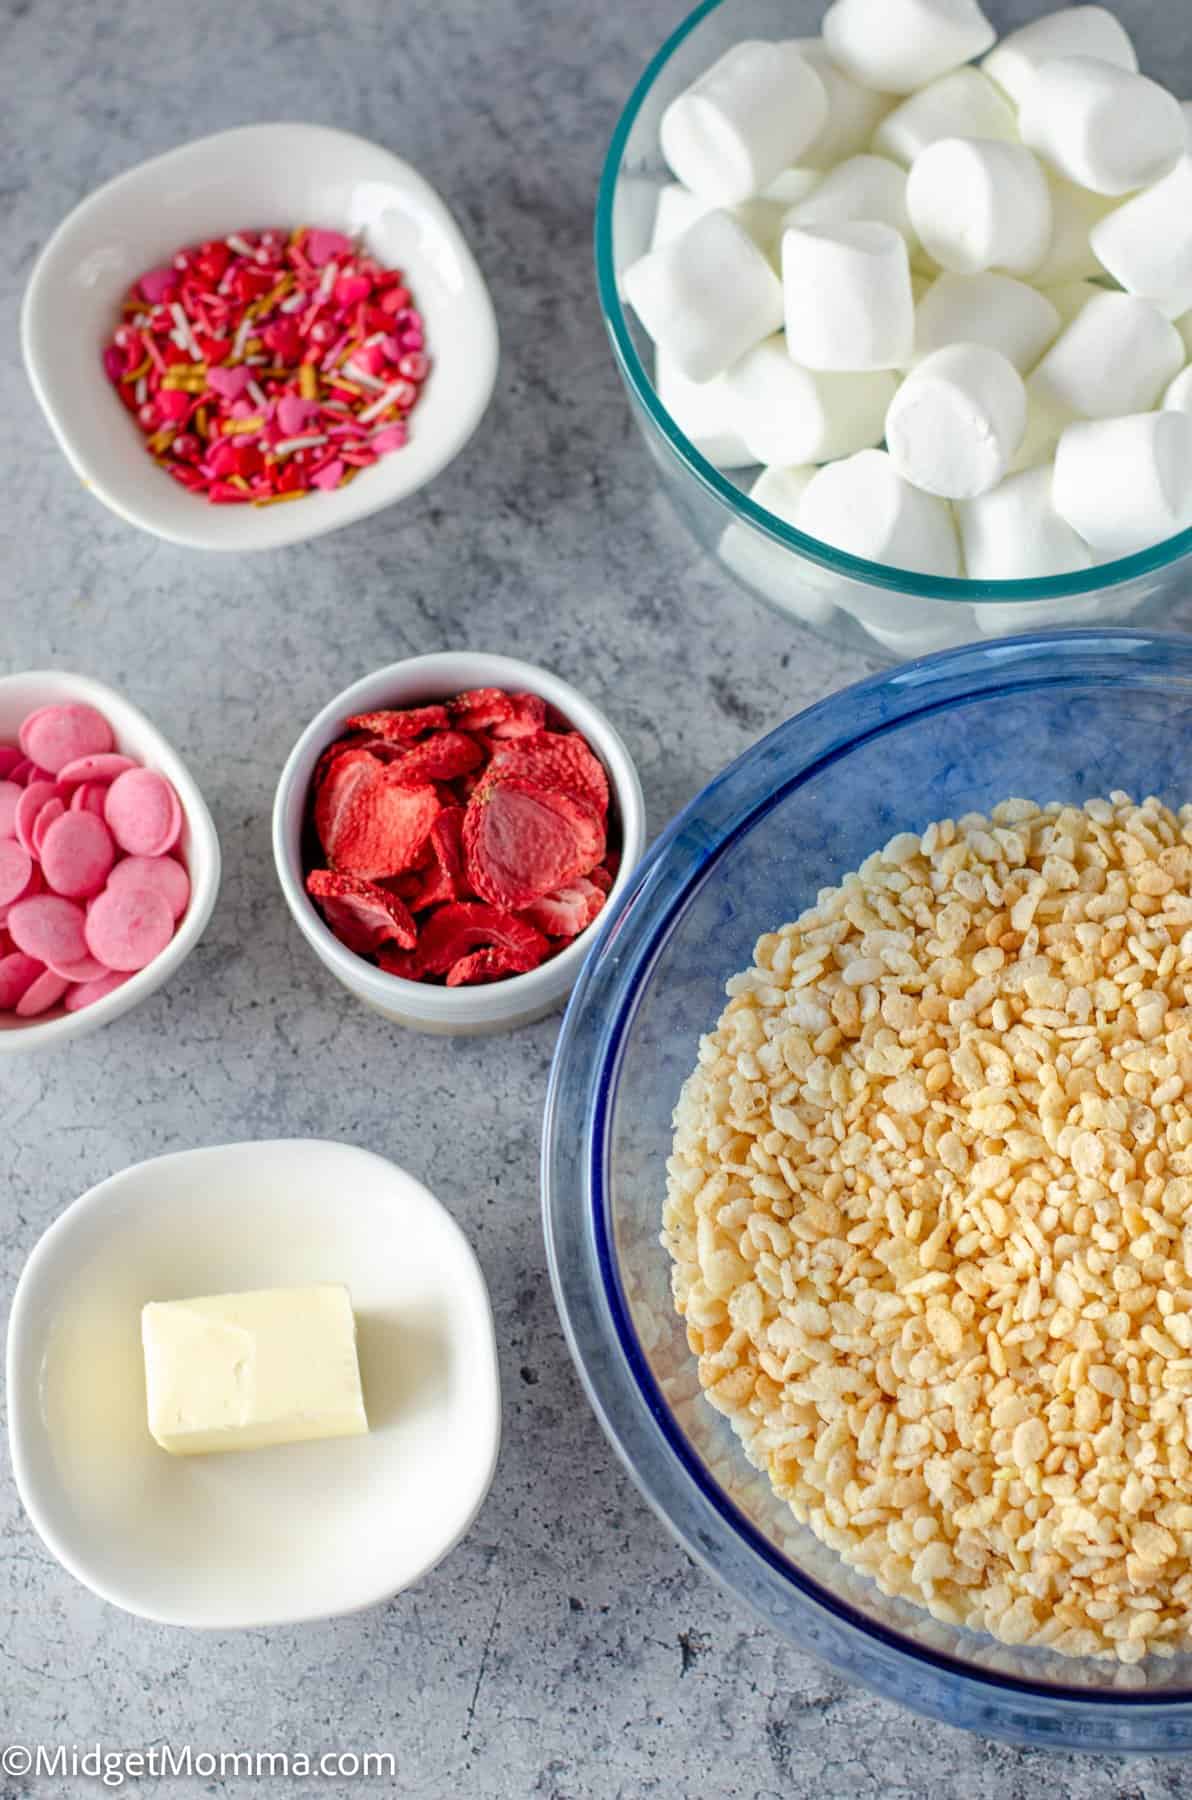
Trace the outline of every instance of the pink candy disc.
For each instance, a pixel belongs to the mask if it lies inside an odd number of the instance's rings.
[[[76,961],[53,967],[53,973],[63,977],[70,983],[82,983],[101,979],[111,972],[95,958],[89,955],[85,955]]]
[[[15,836],[15,818],[16,808],[24,790],[18,783],[5,779],[0,779],[0,838],[7,838]]]
[[[72,703],[44,707],[30,714],[22,723],[19,734],[20,749],[40,768],[55,776],[63,767],[85,756],[111,751],[113,743],[112,731],[103,715],[88,705]]]
[[[71,984],[68,979],[57,974],[47,968],[28,986],[15,1006],[15,1011],[18,1017],[33,1017],[44,1013],[60,1001]]]
[[[14,951],[0,958],[0,1011],[12,1011],[28,988],[43,972],[43,965],[37,960],[18,951]]]
[[[40,852],[43,874],[48,885],[58,894],[76,898],[91,897],[102,889],[115,860],[115,846],[104,822],[89,811],[67,812],[60,802],[50,802],[39,817],[35,833],[40,832],[41,820],[54,804],[59,807],[59,814],[35,842]]]
[[[11,770],[9,778],[21,786],[25,786],[33,774],[34,770],[34,764],[27,758],[22,757],[16,766]]]
[[[95,980],[72,987],[65,996],[64,1005],[67,1012],[76,1012],[102,999],[123,985],[131,978],[130,974],[113,971]]]
[[[86,782],[74,789],[69,805],[70,811],[88,811],[102,819],[105,813],[108,784],[99,782]]]
[[[170,906],[160,893],[145,887],[130,886],[115,891],[108,889],[92,903],[85,920],[85,948],[109,969],[134,971],[144,968],[165,948],[174,935],[174,921]],[[21,941],[14,929],[14,941]]]
[[[149,769],[135,768],[117,777],[108,790],[104,818],[118,846],[129,855],[154,857],[165,853],[174,845],[180,833],[182,821],[181,806],[171,785],[163,776]]]
[[[0,744],[0,780],[8,780],[24,759],[19,747]]]
[[[0,840],[0,907],[21,900],[29,888],[34,872],[33,856],[22,845],[11,839]]]
[[[26,850],[33,852],[32,830],[41,808],[50,800],[57,797],[54,782],[36,780],[30,782],[23,791],[14,811],[14,830],[16,838]]]
[[[60,966],[76,961],[87,953],[89,948],[84,932],[84,912],[74,901],[61,896],[41,894],[17,901],[10,909],[7,921],[8,929],[18,949],[48,965]]]
[[[58,781],[70,785],[86,782],[109,783],[122,773],[138,766],[133,759],[115,752],[88,754],[65,765],[58,773]]]
[[[129,857],[117,863],[112,870],[107,883],[108,891],[118,891],[127,886],[141,886],[160,893],[170,907],[173,918],[178,920],[185,911],[189,900],[190,884],[186,869],[170,855],[156,857]]]
[[[34,855],[42,860],[44,839],[50,825],[65,814],[67,808],[61,798],[55,796],[46,802],[38,812],[30,833]],[[50,881],[51,887],[56,885]]]

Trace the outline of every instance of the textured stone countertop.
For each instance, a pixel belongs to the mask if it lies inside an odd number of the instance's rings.
[[[404,1800],[638,1800],[739,1800],[1151,1796],[1188,1792],[1180,1765],[1024,1754],[915,1719],[790,1649],[699,1573],[643,1504],[598,1429],[571,1367],[548,1288],[539,1223],[536,1151],[555,1021],[501,1040],[454,1042],[405,1036],[354,1004],[317,966],[282,907],[269,854],[269,811],[276,774],[300,726],[342,685],[380,663],[446,646],[502,648],[553,667],[607,708],[639,762],[654,831],[729,759],[783,717],[868,670],[755,605],[704,560],[661,498],[612,367],[593,294],[589,249],[596,171],[631,83],[682,9],[672,0],[583,13],[559,0],[128,1],[6,0],[0,6],[3,190],[0,667],[78,666],[119,687],[168,729],[207,795],[224,845],[224,886],[207,936],[178,979],[120,1024],[54,1056],[0,1062],[0,1287],[4,1307],[36,1237],[73,1196],[131,1161],[189,1145],[275,1135],[339,1135],[405,1163],[443,1197],[472,1238],[492,1289],[504,1386],[505,1446],[491,1496],[464,1544],[414,1591],[363,1615],[298,1629],[209,1637],[147,1625],[98,1601],[61,1570],[34,1536],[0,1457],[0,1736],[28,1743],[393,1751]],[[501,318],[504,357],[496,398],[481,432],[449,472],[410,504],[311,545],[240,563],[181,551],[126,527],[81,490],[38,416],[15,350],[18,297],[35,254],[59,219],[96,183],[189,136],[271,116],[338,124],[390,145],[429,174],[472,237]],[[0,1777],[0,1795],[82,1793],[83,1784]],[[170,1784],[180,1794],[250,1792],[232,1777]]]

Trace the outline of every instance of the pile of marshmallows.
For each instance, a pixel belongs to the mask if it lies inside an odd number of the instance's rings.
[[[651,251],[624,272],[624,292],[656,346],[658,395],[680,428],[717,467],[764,466],[751,497],[804,532],[863,558],[930,575],[991,580],[1059,575],[1147,548],[1192,524],[1192,110],[1143,75],[1122,24],[1101,6],[1072,6],[1038,19],[1000,42],[974,0],[834,0],[817,39],[739,43],[666,108],[660,147],[679,184],[662,190]]]

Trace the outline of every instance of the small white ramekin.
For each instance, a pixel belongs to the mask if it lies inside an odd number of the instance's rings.
[[[346,717],[384,707],[405,707],[448,698],[473,687],[492,686],[536,693],[561,712],[586,739],[605,766],[621,834],[621,864],[607,905],[618,899],[645,847],[645,811],[640,781],[626,747],[605,716],[572,687],[542,668],[498,654],[443,651],[398,662],[364,677],[331,700],[301,734],[280,776],[273,812],[273,848],[278,875],[287,904],[307,942],[325,966],[357,998],[403,1026],[446,1035],[478,1035],[510,1029],[548,1015],[565,1001],[604,917],[604,913],[564,951],[531,972],[482,986],[450,989],[387,974],[339,943],[304,890],[301,846],[310,783],[320,754],[343,732]]]
[[[15,742],[18,727],[27,714],[40,706],[63,702],[89,703],[105,716],[113,730],[117,749],[169,778],[179,796],[184,818],[180,847],[191,882],[190,901],[172,940],[154,961],[106,997],[77,1012],[68,1014],[60,1007],[30,1021],[0,1012],[0,1055],[53,1047],[97,1029],[138,1005],[174,974],[200,939],[210,917],[219,887],[221,860],[217,833],[202,795],[180,756],[156,727],[122,695],[90,677],[58,670],[43,670],[0,676],[0,742]]]

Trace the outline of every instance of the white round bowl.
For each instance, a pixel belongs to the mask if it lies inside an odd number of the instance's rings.
[[[328,970],[357,998],[399,1024],[434,1033],[470,1036],[510,1029],[548,1015],[565,1001],[603,921],[604,913],[566,949],[533,971],[482,986],[449,989],[388,974],[348,950],[331,932],[304,888],[301,846],[310,783],[320,754],[342,733],[348,716],[384,707],[404,707],[447,698],[473,687],[491,686],[536,693],[560,711],[588,741],[608,772],[612,801],[621,829],[621,863],[605,909],[610,915],[645,847],[645,812],[640,780],[623,742],[605,716],[573,688],[549,672],[513,658],[489,653],[441,652],[401,661],[362,678],[331,700],[301,734],[280,776],[273,812],[273,848],[278,875],[287,904],[308,943]]]
[[[164,1624],[220,1629],[287,1624],[353,1611],[386,1600],[436,1565],[468,1530],[490,1487],[500,1442],[500,1394],[492,1315],[484,1278],[471,1247],[450,1214],[419,1182],[377,1155],[348,1145],[316,1140],[281,1140],[198,1149],[143,1162],[103,1181],[66,1209],[35,1246],[16,1288],[8,1329],[7,1388],[11,1461],[24,1508],[46,1545],[71,1574],[113,1605]],[[171,1457],[156,1444],[147,1426],[140,1314],[147,1300],[341,1281],[352,1296],[369,1433],[356,1437],[205,1456]]]
[[[204,933],[218,893],[221,864],[219,843],[210,813],[195,782],[180,756],[151,721],[119,693],[89,677],[55,669],[0,676],[0,743],[15,743],[18,727],[27,714],[40,706],[63,702],[88,703],[103,714],[113,729],[117,749],[167,777],[178,794],[184,816],[180,847],[191,882],[190,899],[172,940],[157,958],[112,993],[78,1012],[66,1013],[60,1006],[30,1021],[0,1011],[0,1055],[53,1047],[97,1029],[144,1001],[177,971]]]
[[[367,516],[419,490],[455,457],[474,433],[491,397],[498,363],[498,332],[485,281],[458,227],[440,197],[418,172],[387,150],[348,133],[301,123],[274,123],[235,129],[197,140],[136,167],[90,194],[63,222],[38,259],[27,287],[21,315],[22,348],[29,379],[56,438],[81,481],[126,521],[170,541],[200,549],[243,552],[302,542]],[[102,354],[130,283],[182,246],[241,229],[304,224],[339,229],[362,237],[378,258],[406,272],[415,302],[424,315],[432,368],[411,419],[410,442],[342,489],[286,506],[211,506],[156,468],[136,423],[119,403],[102,368]]]

